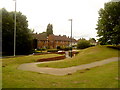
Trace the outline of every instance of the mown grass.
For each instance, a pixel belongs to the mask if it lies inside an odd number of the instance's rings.
[[[88,69],[89,70],[83,70],[77,71],[77,72],[70,75],[60,76],[50,75],[38,73],[34,72],[18,70],[16,68],[17,65],[15,64],[9,65],[3,68],[3,83],[2,81],[3,88],[118,88],[118,80],[116,79],[118,76],[118,62],[114,62],[101,66],[97,67]]]
[[[39,64],[37,65],[40,67],[46,67],[44,66],[55,68],[63,68],[68,67],[75,66],[83,64],[85,64],[93,62],[98,61],[109,58],[114,57],[118,57],[118,50],[109,48],[106,47],[108,46],[94,46],[96,47],[92,47],[85,49],[81,50],[78,55],[72,58],[68,58],[60,61],[47,63]]]
[[[35,72],[19,70],[17,68],[20,64],[27,63],[35,62],[37,59],[50,57],[59,56],[55,54],[47,54],[45,55],[27,56],[18,57],[12,58],[4,58],[2,61],[3,65],[2,70],[2,84],[3,88],[118,88],[118,62],[114,62],[101,66],[84,70],[77,71],[77,72],[72,74],[63,76],[59,76],[44,74]],[[116,51],[115,51],[112,49],[111,49],[115,54],[112,54],[114,55],[110,57],[116,56]],[[84,54],[85,52],[83,51],[79,52]],[[102,47],[101,47],[97,48],[99,49],[101,48],[103,51]],[[105,48],[104,50],[106,50]],[[87,49],[86,50],[87,52]]]
[[[0,59],[3,60],[2,65],[3,67],[8,65],[15,64],[19,64],[26,63],[35,62],[39,59],[45,58],[49,58],[58,56],[62,56],[58,54],[46,54],[42,55],[34,55],[24,56],[18,57],[8,58]]]

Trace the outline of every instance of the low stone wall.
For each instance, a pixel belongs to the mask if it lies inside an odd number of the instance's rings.
[[[65,54],[65,52],[56,52],[56,54]]]
[[[78,54],[80,52],[75,51],[71,52],[74,54]]]
[[[52,61],[59,60],[67,58],[64,56],[57,56],[59,57],[47,58],[40,59],[36,60],[39,62],[50,61]]]
[[[64,52],[48,52],[38,53],[34,53],[34,55],[38,55],[49,54],[65,54],[65,50]],[[72,54],[78,54],[80,52],[73,51]],[[69,50],[69,52],[70,52],[70,51]]]
[[[65,52],[46,52],[44,53],[35,53],[32,55],[38,55],[51,54],[65,54]]]

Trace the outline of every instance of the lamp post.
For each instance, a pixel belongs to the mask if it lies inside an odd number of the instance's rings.
[[[71,20],[71,59],[72,57],[72,19],[69,19],[70,22]]]
[[[47,37],[47,50],[49,46],[48,36]]]
[[[15,6],[14,19],[14,57],[16,53],[16,0],[12,0],[15,2]]]

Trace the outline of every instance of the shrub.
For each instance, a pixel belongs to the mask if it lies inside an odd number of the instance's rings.
[[[86,40],[80,40],[79,42],[78,40],[77,47],[79,49],[84,49],[90,47],[90,42]]]
[[[108,48],[111,48],[120,50],[120,45],[114,46],[116,45],[107,45]]]
[[[59,50],[62,50],[67,51],[73,49],[70,47],[63,47]]]
[[[72,45],[73,48],[77,48],[77,45]]]
[[[58,50],[56,49],[48,49],[47,52],[58,52]]]
[[[90,47],[92,47],[96,45],[92,45],[91,43]]]
[[[45,51],[47,49],[45,48],[40,48],[36,50],[40,51]]]
[[[69,47],[65,47],[64,50],[64,51],[68,51],[69,49]]]
[[[69,56],[72,57],[73,56],[73,52],[69,52]]]
[[[56,47],[58,48],[56,49],[61,50],[61,47],[59,46]]]

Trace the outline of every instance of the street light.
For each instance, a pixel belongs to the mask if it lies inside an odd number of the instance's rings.
[[[16,50],[16,0],[12,0],[15,1],[15,6],[14,19],[14,57],[16,53],[15,54]]]
[[[69,19],[70,22],[71,20],[71,59],[72,57],[72,19]]]
[[[47,37],[47,50],[49,46],[49,44],[48,35]]]

